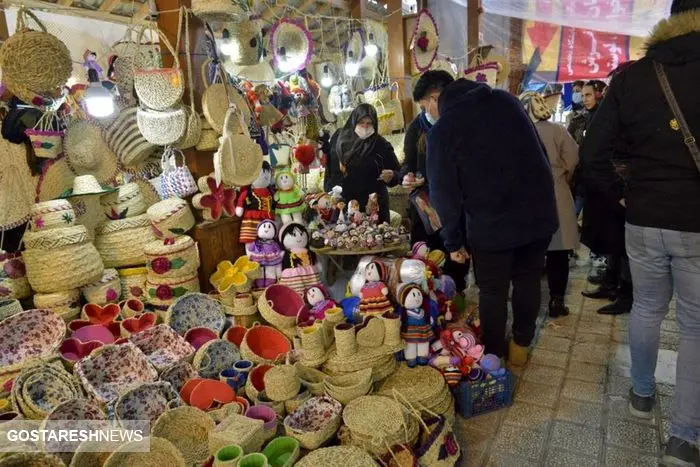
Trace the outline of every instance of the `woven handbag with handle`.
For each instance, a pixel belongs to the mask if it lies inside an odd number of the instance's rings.
[[[179,53],[181,32],[184,32],[184,51],[186,59],[189,97],[189,107],[184,108],[186,115],[186,129],[184,135],[173,145],[179,149],[187,149],[193,147],[199,142],[202,129],[200,117],[195,108],[193,74],[189,36],[189,14],[183,5],[180,12],[180,26],[178,30],[178,38],[176,48]],[[184,23],[184,31],[183,28],[183,21]]]
[[[162,192],[164,198],[169,198],[176,197],[183,198],[197,192],[197,185],[195,180],[185,162],[184,155],[179,150],[171,148],[166,148],[161,160],[163,171],[161,178]],[[181,156],[181,165],[177,166],[177,155]]]
[[[143,136],[149,143],[157,145],[167,145],[175,143],[185,135],[187,128],[187,116],[184,106],[180,106],[179,108],[160,111],[142,108],[137,109],[137,122],[139,130]]]
[[[170,68],[163,68],[141,69],[135,67],[139,64],[134,63],[134,87],[141,103],[155,110],[164,110],[174,106],[180,101],[184,92],[184,82],[178,56],[165,34],[161,31],[157,30],[160,42],[165,45],[173,56],[174,62],[174,66]],[[141,38],[145,30],[138,36]]]
[[[216,66],[213,82],[210,86],[207,71],[212,60],[207,60],[202,64],[201,73],[202,79],[205,84],[206,88],[202,95],[202,110],[205,117],[213,129],[222,135],[226,116],[231,102],[235,105],[242,114],[244,121],[249,122],[253,117],[247,101],[235,87],[230,84],[228,75],[224,69],[220,66]]]
[[[114,81],[119,91],[120,96],[127,105],[132,105],[136,102],[133,95],[134,85],[134,69],[147,69],[158,68],[161,63],[161,57],[158,48],[150,44],[141,42],[142,38],[141,27],[130,26],[128,26],[122,39],[111,46],[110,55],[113,55],[109,77]]]

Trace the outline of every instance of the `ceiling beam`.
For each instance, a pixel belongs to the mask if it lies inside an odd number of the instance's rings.
[[[144,24],[143,17],[136,17],[133,19],[129,17],[112,14],[108,12],[79,8],[68,5],[62,5],[59,14],[81,18],[88,18],[115,23],[128,24],[133,23]],[[50,13],[57,13],[56,4],[37,0],[3,0],[3,6],[6,7],[10,6],[19,7],[23,5],[31,9],[49,12]]]
[[[99,11],[103,11],[110,12],[120,3],[120,0],[105,0],[99,8]]]

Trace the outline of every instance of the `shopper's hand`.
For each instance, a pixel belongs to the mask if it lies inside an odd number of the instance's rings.
[[[465,264],[468,259],[469,259],[469,255],[464,247],[463,247],[458,250],[450,253],[450,257],[453,262],[460,264]]]
[[[621,199],[620,201],[619,199],[619,204],[622,206],[626,208],[626,201],[625,199]]]
[[[406,181],[401,185],[405,188],[411,189],[412,190],[420,187],[424,185],[425,184],[425,180],[426,179],[422,178],[421,179],[417,179],[414,181]]]
[[[379,179],[385,183],[389,183],[393,180],[395,175],[394,171],[386,169],[381,171],[381,175],[380,173]]]

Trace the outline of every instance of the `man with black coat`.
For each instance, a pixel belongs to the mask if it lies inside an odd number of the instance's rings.
[[[677,318],[680,328],[680,345],[676,370],[676,385],[668,443],[661,464],[668,466],[700,466],[697,442],[700,432],[700,152],[696,138],[700,138],[700,93],[696,92],[700,77],[700,0],[673,0],[671,17],[657,24],[650,38],[646,56],[615,77],[606,96],[589,129],[581,151],[587,179],[611,200],[627,206],[626,245],[633,280],[634,296],[630,325],[631,371],[633,386],[629,394],[629,409],[633,416],[652,419],[656,391],[654,375],[658,356],[661,324],[669,309],[669,303],[675,292]],[[622,148],[628,168],[626,188],[613,171],[613,159]],[[680,110],[671,110],[675,102]]]
[[[428,152],[427,163],[431,201],[443,222],[442,237],[452,259],[464,263],[468,257],[463,242],[465,225],[460,221],[465,216],[467,234],[473,251],[480,292],[480,316],[486,352],[502,357],[508,356],[509,365],[517,367],[525,365],[528,355],[528,348],[534,336],[541,300],[540,283],[546,252],[553,234],[559,228],[551,167],[543,145],[532,122],[518,99],[505,91],[492,89],[486,84],[460,79],[446,87],[439,97],[437,121],[428,135]],[[511,342],[506,344],[507,301],[511,281],[513,285],[512,305],[514,317]]]

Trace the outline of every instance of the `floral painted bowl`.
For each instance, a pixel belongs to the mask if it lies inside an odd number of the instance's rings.
[[[329,396],[312,397],[305,402],[293,413],[285,417],[284,422],[285,430],[287,435],[299,440],[304,448],[312,450],[317,448],[332,436],[336,432],[340,425],[341,420],[342,406],[339,402]]]
[[[90,356],[76,364],[75,371],[89,396],[101,403],[106,404],[116,399],[122,393],[143,383],[153,382],[157,380],[158,376],[156,369],[152,366],[145,354],[131,342],[120,345],[106,345],[94,352]]]
[[[186,341],[190,343],[197,350],[208,342],[219,338],[215,331],[205,327],[198,327],[196,328],[192,328],[188,330],[184,337]]]
[[[160,371],[161,371],[182,360],[189,358],[195,351],[194,347],[167,325],[161,324],[129,337],[130,342],[137,346],[148,358],[151,363]]]
[[[224,311],[224,306],[214,298],[208,295],[200,293],[188,293],[179,299],[169,307],[166,323],[172,327],[177,333],[183,336],[191,329],[197,327],[205,327],[211,329],[217,333],[217,336],[221,334],[226,324],[226,319]]]
[[[43,419],[57,406],[63,402],[82,397],[82,392],[78,383],[73,376],[65,371],[59,362],[36,365],[25,368],[15,380],[12,389],[11,396],[13,404],[27,419]]]
[[[47,420],[106,420],[105,414],[99,406],[93,402],[83,398],[79,398],[64,402],[58,405],[51,411],[47,417]]]
[[[153,424],[161,414],[170,409],[180,406],[182,402],[178,394],[169,383],[160,381],[152,383],[145,383],[122,394],[116,402],[114,406],[114,415],[117,420],[148,420]]]
[[[236,362],[241,359],[239,348],[232,343],[221,339],[217,339],[208,342],[199,349],[196,353],[193,362],[194,367],[202,377],[207,378],[217,379],[222,371],[233,367]]]
[[[91,341],[83,342],[76,338],[72,337],[64,340],[59,348],[59,352],[63,360],[71,367],[77,362],[90,355],[95,350],[103,345],[103,342],[97,341]]]
[[[180,361],[163,370],[160,375],[160,380],[166,382],[170,383],[173,388],[179,393],[182,388],[188,380],[200,377],[197,372],[188,361]]]
[[[49,310],[41,309],[33,309],[16,314],[0,322],[0,374],[8,373],[19,370],[22,366],[34,361],[48,357],[58,348],[66,332],[66,325],[62,318]]]

